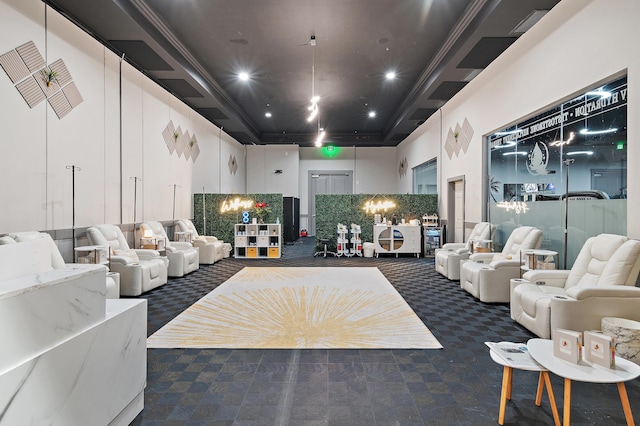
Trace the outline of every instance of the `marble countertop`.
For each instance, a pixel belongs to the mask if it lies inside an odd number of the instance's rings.
[[[106,268],[102,265],[86,264],[69,264],[64,268],[35,274],[27,275],[21,277],[3,281],[0,281],[0,300],[39,290],[45,287],[57,285],[102,271],[106,272]]]

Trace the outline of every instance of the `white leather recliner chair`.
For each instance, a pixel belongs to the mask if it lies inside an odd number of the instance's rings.
[[[451,280],[460,280],[460,261],[468,259],[470,255],[471,245],[471,240],[476,239],[491,240],[495,227],[487,222],[479,222],[473,229],[466,243],[446,243],[439,249],[435,249],[435,270],[446,277]]]
[[[170,241],[162,224],[156,221],[147,221],[140,225],[141,235],[147,235],[150,230],[154,238],[159,239],[164,239],[167,258],[169,259],[168,274],[171,277],[181,277],[189,273],[199,269],[199,254],[198,249],[194,247],[191,243],[185,242],[174,242]]]
[[[559,328],[577,331],[600,329],[602,317],[619,317],[632,320],[640,321],[640,288],[634,287],[640,270],[640,241],[630,239],[625,236],[609,234],[601,234],[586,240],[571,270],[534,270],[524,273],[523,279],[511,286],[511,318],[542,338],[551,338],[554,330]]]
[[[130,249],[125,237],[118,225],[104,224],[88,228],[86,232],[86,236],[92,245],[108,245],[111,250],[111,270],[120,274],[120,294],[124,296],[136,296],[167,283],[167,272],[168,262],[166,258],[160,256],[157,251],[145,249]]]
[[[462,288],[483,302],[497,302],[506,303],[510,301],[510,279],[520,277],[520,251],[528,249],[539,249],[542,242],[543,232],[537,228],[529,226],[522,226],[514,229],[507,240],[501,253],[474,253],[465,261],[461,261],[460,272],[460,283]]]
[[[12,233],[0,238],[0,245],[18,243],[40,239],[47,239],[51,248],[51,268],[55,270],[65,268],[66,264],[56,244],[48,233],[33,231],[28,231],[26,232]],[[120,294],[118,282],[117,284],[113,277],[106,275],[106,298],[115,299],[119,298]],[[105,269],[109,270],[105,265]]]
[[[199,252],[199,264],[213,264],[217,261],[224,259],[223,243],[225,242],[219,240],[214,236],[200,236],[191,220],[187,219],[182,219],[177,221],[176,226],[180,232],[190,232],[193,246],[198,248]]]

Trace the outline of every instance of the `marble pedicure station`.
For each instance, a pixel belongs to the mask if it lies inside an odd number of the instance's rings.
[[[35,424],[62,425],[128,425],[143,409],[146,374],[146,300],[106,299],[106,270],[102,265],[68,264],[63,268],[56,269],[51,267],[52,247],[45,239],[0,246],[0,425]]]

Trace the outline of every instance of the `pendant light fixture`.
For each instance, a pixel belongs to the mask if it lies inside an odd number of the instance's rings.
[[[310,105],[308,109],[310,113],[307,119],[308,122],[313,122],[315,118],[317,125],[317,129],[318,135],[315,142],[315,147],[321,147],[325,135],[325,131],[320,128],[320,123],[318,101],[319,103],[320,98],[315,92],[315,53],[316,39],[314,34],[310,38],[309,44],[312,48],[312,88],[311,92],[312,96],[310,100]]]

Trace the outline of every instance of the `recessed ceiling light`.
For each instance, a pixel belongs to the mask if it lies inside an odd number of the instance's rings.
[[[385,74],[386,79],[391,80],[393,80],[396,76],[395,72],[391,71]]]
[[[249,78],[249,74],[245,72],[242,72],[238,74],[238,78],[242,81],[247,81]]]
[[[374,111],[370,111],[368,114],[368,115],[370,118],[374,118],[376,116],[376,112]]]
[[[266,112],[265,115],[265,117],[269,118],[273,116],[272,115],[270,112]]]

